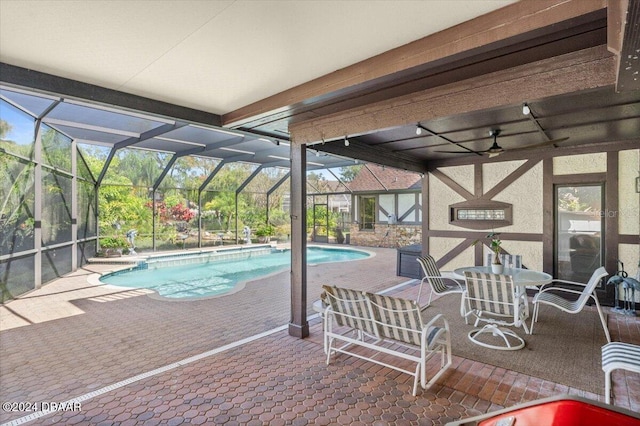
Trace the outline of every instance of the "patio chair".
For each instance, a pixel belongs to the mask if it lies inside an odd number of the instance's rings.
[[[533,328],[538,319],[540,305],[543,304],[549,305],[571,314],[576,314],[581,312],[589,299],[593,299],[605,333],[608,342],[612,342],[610,336],[598,299],[595,289],[601,279],[607,276],[608,274],[604,267],[598,267],[593,273],[587,284],[564,280],[557,279],[543,287],[533,300],[534,309],[531,327],[531,332],[533,332]],[[583,287],[581,291],[551,285],[554,283],[567,284]],[[579,296],[574,301],[569,297],[573,296]]]
[[[500,260],[502,264],[506,267],[522,268],[522,255],[504,254],[500,254]],[[493,258],[494,254],[493,252],[488,252],[486,258],[486,262],[485,266],[490,266],[493,262]]]
[[[522,326],[527,334],[528,330],[525,321],[527,315],[526,302],[526,293],[516,299],[512,276],[465,271],[467,311],[469,315],[474,315],[476,319],[474,326],[477,327],[480,321],[488,323],[482,328],[475,329],[468,333],[468,338],[476,344],[493,349],[506,350],[517,350],[525,346],[524,340],[513,331],[499,326]],[[486,333],[491,334],[495,338],[485,338]]]
[[[522,255],[506,254],[500,254],[500,258],[501,262],[505,267],[523,268]],[[494,252],[489,252],[486,257],[486,266],[490,266],[493,261]],[[524,287],[527,289],[532,290],[536,292],[539,291],[540,287],[533,285]]]
[[[464,285],[450,276],[446,276],[441,273],[433,257],[429,255],[425,255],[417,258],[417,260],[423,270],[424,276],[421,281],[416,302],[419,303],[423,287],[425,280],[430,284],[431,290],[427,304],[420,308],[424,309],[430,305],[433,294],[444,295],[453,293],[457,293],[461,294],[461,301],[460,312],[462,316],[466,318],[464,300],[464,294],[465,290]]]

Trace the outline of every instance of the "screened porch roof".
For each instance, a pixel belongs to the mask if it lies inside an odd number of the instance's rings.
[[[132,148],[166,152],[180,157],[190,155],[216,159],[226,163],[239,162],[253,163],[265,167],[290,168],[289,142],[275,138],[236,130],[229,130],[219,127],[185,121],[118,108],[106,106],[3,86],[0,89],[0,97],[9,103],[80,143],[103,146],[112,149]],[[307,163],[307,170],[316,170],[341,167],[354,164],[354,160],[322,153],[322,155],[312,155]]]

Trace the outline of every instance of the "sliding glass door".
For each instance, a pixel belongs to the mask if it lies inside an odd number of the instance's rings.
[[[557,278],[586,283],[595,269],[602,265],[603,253],[603,231],[604,223],[602,219],[603,205],[603,186],[599,184],[591,185],[556,185],[555,199],[556,219],[555,252],[555,270]]]

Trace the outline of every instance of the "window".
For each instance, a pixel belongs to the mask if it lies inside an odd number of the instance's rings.
[[[457,209],[457,220],[505,220],[505,209]]]
[[[376,201],[374,196],[361,196],[359,204],[360,205],[359,230],[374,230],[375,221]]]
[[[471,200],[449,206],[450,211],[449,224],[471,229],[493,229],[499,227],[507,226],[512,224],[512,205],[507,203],[499,202],[491,200]]]

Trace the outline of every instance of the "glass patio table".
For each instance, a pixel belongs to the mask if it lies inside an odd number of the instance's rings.
[[[509,275],[513,277],[514,287],[515,285],[517,289],[529,286],[538,286],[550,283],[552,280],[552,276],[544,272],[521,268],[513,268],[505,267],[502,273],[504,275]],[[492,273],[491,266],[472,266],[454,269],[454,275],[458,278],[464,280],[466,271],[480,272],[485,273]]]

